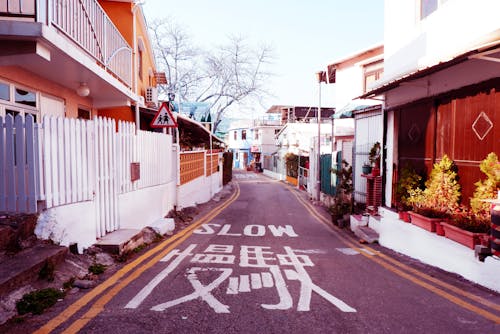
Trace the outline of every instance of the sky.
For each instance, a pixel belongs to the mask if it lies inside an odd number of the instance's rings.
[[[222,44],[232,35],[241,36],[256,47],[263,43],[272,47],[274,60],[270,70],[275,74],[268,83],[268,89],[272,96],[266,99],[263,106],[255,106],[250,114],[254,116],[265,111],[273,105],[317,106],[319,102],[318,85],[314,74],[321,70],[326,70],[327,65],[361,50],[383,42],[383,0],[199,0],[145,0],[143,7],[148,22],[154,18],[170,18],[185,28],[197,44],[203,47]],[[335,96],[334,85],[322,84],[321,105],[325,107],[334,106]]]

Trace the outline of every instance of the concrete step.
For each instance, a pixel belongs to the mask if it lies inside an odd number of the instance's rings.
[[[367,226],[357,226],[353,231],[358,238],[367,242],[367,243],[371,243],[378,242],[379,236],[379,234],[374,230]]]
[[[121,229],[116,231],[109,233],[101,238],[95,245],[100,248],[104,251],[112,254],[121,255],[125,253],[129,252],[133,250],[144,243],[143,235],[141,230],[135,229]]]
[[[40,272],[44,266],[48,266],[54,268],[63,261],[68,251],[68,248],[49,244],[38,244],[13,255],[3,256],[0,266],[0,295],[3,295],[39,278]]]

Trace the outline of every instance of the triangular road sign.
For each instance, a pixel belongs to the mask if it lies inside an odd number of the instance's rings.
[[[158,110],[157,114],[156,114],[151,123],[150,126],[154,128],[164,128],[175,127],[175,128],[178,126],[174,117],[168,106],[168,102],[163,102]]]

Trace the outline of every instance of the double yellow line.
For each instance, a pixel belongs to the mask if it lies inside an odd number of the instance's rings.
[[[464,308],[500,325],[500,316],[472,304],[450,293],[451,292],[466,298],[484,306],[493,311],[500,312],[500,305],[491,302],[478,296],[474,295],[419,271],[400,262],[393,258],[386,255],[367,246],[359,247],[351,238],[336,232],[334,235],[345,244],[358,252],[365,257],[397,275],[410,281]],[[305,207],[307,211],[319,221],[331,227],[330,220],[319,214],[315,208],[295,190],[290,190],[301,204]],[[368,251],[374,255],[367,254],[363,249]],[[442,289],[450,291],[448,292]]]
[[[126,265],[119,270],[108,279],[78,300],[43,326],[33,333],[50,333],[62,324],[97,297],[104,294],[92,304],[86,313],[71,324],[63,333],[75,333],[82,329],[85,325],[103,311],[106,304],[124,288],[147,270],[153,266],[181,243],[191,236],[194,230],[202,224],[209,222],[235,201],[236,201],[240,194],[240,189],[237,183],[234,183],[236,190],[228,199],[216,208],[209,212],[192,225],[170,238],[164,241],[132,262]],[[123,277],[130,273],[126,278],[122,280]]]

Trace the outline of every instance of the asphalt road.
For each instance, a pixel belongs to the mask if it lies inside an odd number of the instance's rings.
[[[39,332],[124,333],[494,333],[500,333],[500,309],[498,295],[456,277],[413,261],[375,245],[361,245],[351,233],[331,225],[324,210],[313,207],[301,193],[291,187],[258,174],[242,172],[234,174],[235,194],[203,216],[192,227],[156,249],[143,258],[122,268],[122,273],[89,296],[81,298],[44,326]]]

